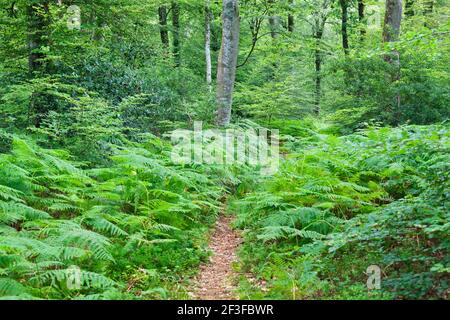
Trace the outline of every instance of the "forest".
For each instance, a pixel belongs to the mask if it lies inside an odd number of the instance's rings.
[[[450,126],[450,6],[446,0],[0,0],[0,300],[448,300],[450,291]]]

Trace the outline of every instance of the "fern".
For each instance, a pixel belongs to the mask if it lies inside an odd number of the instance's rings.
[[[74,270],[70,268],[66,269],[50,270],[41,272],[37,275],[31,278],[30,281],[36,285],[41,285],[48,284],[52,286],[57,286],[66,285],[64,284],[73,279]],[[81,288],[98,289],[107,289],[115,287],[117,284],[112,280],[100,274],[83,270],[79,270],[76,275],[80,277],[80,282]]]
[[[110,244],[110,241],[105,237],[97,233],[87,230],[82,229],[78,227],[73,228],[73,224],[65,224],[60,226],[57,231],[59,235],[55,237],[55,240],[64,244],[67,246],[72,245],[83,248],[89,249],[93,254],[96,259],[102,260],[115,261],[107,248]]]
[[[0,201],[0,222],[8,223],[15,222],[22,220],[27,220],[48,219],[52,217],[46,212],[39,210],[33,208],[28,206],[21,203],[7,202]]]
[[[261,229],[257,238],[266,242],[276,240],[296,238],[296,237],[306,239],[313,239],[311,240],[319,239],[323,239],[325,236],[317,232],[305,230],[300,230],[295,228],[284,226],[269,226]]]
[[[20,283],[12,279],[8,278],[0,278],[0,296],[20,296],[28,293],[27,292],[26,287],[24,286]]]

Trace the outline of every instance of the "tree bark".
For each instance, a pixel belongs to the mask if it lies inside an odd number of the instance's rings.
[[[402,0],[386,0],[386,7],[384,23],[383,34],[383,42],[387,43],[396,41],[399,39],[401,22],[402,18]],[[394,66],[394,71],[391,75],[391,82],[399,81],[400,77],[400,56],[398,50],[392,50],[390,53],[386,54],[384,58],[386,62],[387,62]],[[397,105],[396,114],[400,109],[400,96],[398,93],[395,98],[396,104]]]
[[[402,0],[386,0],[386,9],[384,22],[383,37],[383,42],[393,42],[398,40],[400,32],[400,28],[402,16]]]
[[[348,0],[339,0],[342,12],[341,19],[341,28],[342,40],[343,48],[345,55],[348,55],[349,49],[348,30],[347,32],[348,20]]]
[[[293,9],[292,7],[294,3],[294,0],[290,0],[289,3],[290,7],[288,17],[288,21],[287,28],[289,32],[293,32],[294,31],[295,23],[295,19],[293,14],[292,13]]]
[[[275,2],[275,0],[269,0],[270,14],[269,19],[269,24],[271,35],[271,36],[273,39],[277,38],[277,37],[279,33],[281,23],[280,18],[280,17],[275,14],[273,6]]]
[[[212,12],[210,6],[210,0],[206,0],[205,9],[205,50],[206,72],[206,81],[208,86],[211,92],[212,76],[212,72],[211,49],[211,30]]]
[[[26,8],[28,35],[28,65],[29,77],[33,78],[46,73],[49,71],[49,62],[46,61],[47,55],[41,51],[43,47],[50,45],[47,36],[46,38],[47,29],[50,23],[49,0],[41,0],[28,5]],[[40,127],[42,120],[48,109],[45,95],[41,92],[33,92],[30,98],[28,113],[28,121],[36,127]]]
[[[172,15],[173,38],[173,52],[174,60],[176,67],[180,66],[180,62],[181,58],[180,53],[180,7],[178,1],[172,1],[171,7]]]
[[[364,0],[359,0],[357,1],[358,5],[358,19],[360,26],[360,40],[363,41],[366,33],[366,29],[365,12],[365,5]]]
[[[49,44],[45,36],[46,30],[49,24],[49,0],[45,1],[40,1],[27,6],[28,32],[28,48],[29,52],[28,56],[29,68],[29,73],[31,77],[37,72],[41,72],[45,70],[47,66],[45,59],[46,55],[39,50]]]
[[[322,77],[321,73],[322,65],[322,55],[320,47],[321,35],[319,37],[317,34],[316,38],[315,59],[315,102],[314,113],[318,116],[320,115],[321,109],[321,83]]]
[[[218,126],[228,126],[231,120],[231,112],[236,71],[239,46],[239,33],[240,29],[239,6],[238,0],[223,0],[223,6],[222,19],[223,23],[222,40],[221,48],[219,56],[217,75],[217,116],[216,121]]]
[[[163,5],[158,8],[159,21],[160,29],[160,36],[164,51],[167,53],[169,49],[169,36],[167,26],[167,7]]]
[[[11,18],[17,18],[17,12],[18,10],[16,6],[16,1],[13,1],[9,7],[9,8],[6,9],[7,15]]]
[[[322,81],[322,75],[321,73],[322,69],[323,55],[321,45],[323,35],[326,21],[325,17],[322,18],[316,17],[315,22],[314,28],[315,48],[315,52],[314,56],[315,60],[315,100],[314,113],[319,117],[321,110],[321,99],[322,91],[321,87]]]

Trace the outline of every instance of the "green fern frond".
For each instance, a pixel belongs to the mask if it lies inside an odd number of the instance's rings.
[[[17,281],[14,280],[9,278],[0,278],[0,296],[19,296],[28,293],[25,286]]]
[[[16,222],[20,220],[30,220],[45,219],[49,219],[52,217],[48,213],[40,210],[38,210],[21,203],[8,202],[0,201],[0,222],[7,223]]]
[[[270,226],[262,228],[261,227],[261,231],[257,238],[266,242],[275,240],[295,238],[297,237],[299,238],[316,240],[317,239],[323,239],[325,236],[319,233],[312,231],[304,230],[300,230],[295,228],[284,226]]]

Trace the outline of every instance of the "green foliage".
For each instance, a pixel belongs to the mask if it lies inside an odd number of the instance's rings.
[[[246,229],[246,242],[241,253],[244,270],[250,270],[267,282],[267,289],[262,291],[264,296],[274,298],[389,298],[445,298],[448,285],[448,235],[449,139],[448,126],[407,126],[396,129],[369,129],[356,134],[339,138],[331,136],[320,135],[319,142],[306,142],[300,147],[296,146],[276,177],[267,180],[257,191],[246,196],[235,204],[238,212],[237,226]],[[383,271],[381,295],[365,290],[366,268],[372,264],[379,265]],[[349,288],[359,284],[356,295],[349,293]]]
[[[172,130],[192,127],[193,122],[203,120],[205,129],[213,127],[216,107],[214,81],[210,85],[205,82],[205,0],[178,0],[180,17],[170,8],[166,26],[159,18],[159,8],[171,1],[106,0],[86,1],[0,0],[0,299],[154,299],[189,298],[186,286],[208,254],[205,249],[206,237],[227,192],[236,198],[237,226],[247,231],[242,251],[242,272],[254,271],[256,282],[242,281],[245,298],[332,298],[341,299],[448,298],[448,192],[449,40],[448,7],[441,1],[415,0],[403,18],[399,42],[381,43],[384,1],[366,2],[364,18],[358,15],[357,1],[347,1],[349,50],[342,50],[342,12],[338,1],[320,0],[292,1],[240,0],[240,47],[233,100],[233,129],[268,128],[281,130],[281,170],[275,177],[261,177],[258,168],[247,166],[189,165],[175,166],[170,159],[171,147],[162,137]],[[210,1],[212,75],[216,74],[221,42],[221,1]],[[364,272],[369,264],[381,265],[383,272],[382,291],[366,291]],[[68,28],[71,4],[80,6],[81,28]],[[382,58],[396,50],[400,55],[400,70]],[[69,285],[75,274],[80,280],[76,290]],[[160,35],[167,29],[168,43]],[[179,20],[179,30],[173,21]]]
[[[121,298],[131,298],[140,296],[142,290],[133,286],[149,289],[145,284],[159,288],[177,280],[173,273],[179,274],[199,264],[204,256],[202,230],[211,223],[218,208],[216,204],[223,191],[208,168],[178,168],[171,165],[168,156],[168,147],[163,144],[160,153],[152,149],[162,142],[154,137],[141,144],[127,142],[127,146],[109,146],[114,152],[110,167],[85,170],[69,160],[66,152],[42,149],[27,139],[13,136],[12,152],[0,154],[0,255],[1,295],[7,297],[62,298],[91,298],[94,294],[98,298],[108,298],[112,290]],[[158,281],[145,277],[137,283],[131,279],[138,268],[153,268],[161,275]],[[81,287],[76,289],[67,288],[66,284],[71,275],[71,266],[79,266]]]
[[[337,95],[330,106],[330,110],[339,110],[329,117],[338,124],[342,132],[349,132],[361,127],[366,127],[368,123],[381,123],[395,125],[404,123],[425,124],[434,123],[449,119],[449,79],[446,74],[449,56],[446,52],[448,45],[448,37],[441,36],[438,30],[434,32],[426,28],[422,30],[405,34],[404,39],[395,45],[401,57],[401,79],[391,85],[386,85],[386,75],[392,72],[392,67],[379,57],[384,53],[380,49],[372,52],[360,52],[341,60],[337,60],[332,67],[333,74],[344,81],[336,81],[333,87],[336,93],[329,93],[333,96]],[[401,99],[400,108],[394,100],[398,93]]]

